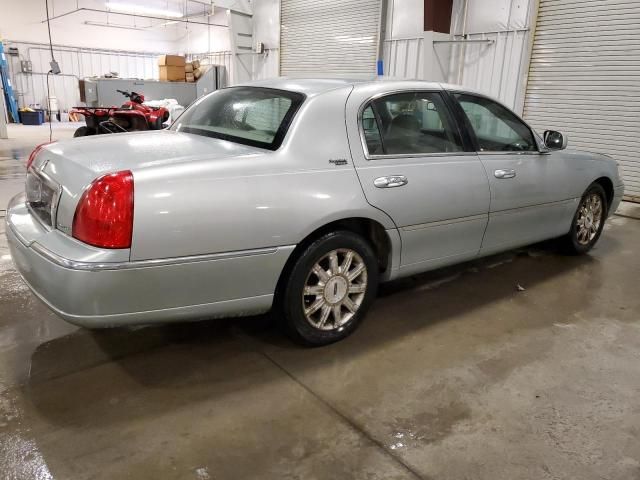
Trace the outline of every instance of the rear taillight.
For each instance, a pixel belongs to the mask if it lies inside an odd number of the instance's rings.
[[[122,171],[101,176],[93,182],[83,194],[76,208],[72,229],[73,237],[85,243],[102,248],[130,248],[131,244],[133,226],[134,186],[132,171]]]
[[[27,167],[27,171],[30,168],[33,162],[37,156],[44,146],[51,144],[56,142],[46,142],[35,147],[35,148],[31,153],[28,159],[26,167]]]

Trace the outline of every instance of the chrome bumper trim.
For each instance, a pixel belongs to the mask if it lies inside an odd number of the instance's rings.
[[[194,263],[198,262],[236,258],[259,255],[266,255],[276,253],[279,248],[289,248],[294,246],[275,247],[201,255],[187,256],[135,261],[102,263],[78,261],[68,259],[60,256],[44,247],[36,242],[29,243],[17,230],[11,222],[7,221],[7,225],[18,240],[26,247],[30,248],[48,260],[64,268],[73,270],[90,271],[121,270],[146,268],[180,264]]]
[[[11,230],[14,235],[20,242],[22,244],[27,247],[30,247],[33,242],[29,242],[17,229],[10,220],[10,216],[8,213],[12,205],[11,202],[7,208],[7,214],[5,218],[5,224],[7,228]],[[18,197],[14,197],[12,201]]]
[[[134,269],[156,267],[171,265],[193,263],[207,261],[227,259],[259,255],[275,254],[278,248],[269,248],[211,254],[146,260],[123,262],[102,263],[82,262],[66,259],[48,250],[37,243],[33,243],[31,248],[49,260],[65,268],[74,270],[91,271],[117,270]]]

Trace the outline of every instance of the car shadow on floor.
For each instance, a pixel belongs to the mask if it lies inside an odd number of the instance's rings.
[[[296,361],[302,368],[321,368],[323,362],[342,361],[375,351],[406,337],[420,336],[425,346],[431,342],[429,329],[440,323],[473,317],[505,299],[516,302],[525,310],[541,307],[531,291],[548,282],[569,281],[583,286],[567,296],[560,288],[556,297],[543,299],[553,308],[553,315],[523,316],[493,327],[497,339],[514,331],[545,327],[578,311],[594,300],[590,292],[600,287],[600,259],[589,256],[562,256],[552,241],[527,248],[423,274],[384,285],[366,320],[352,336],[339,343],[317,349],[308,349],[295,345],[274,328],[272,315],[134,328],[120,328],[88,331],[83,329],[40,345],[32,355],[30,376],[25,391],[37,412],[55,424],[77,423],[95,425],[105,422],[126,422],[133,418],[155,416],[167,410],[183,408],[191,402],[204,400],[216,395],[226,395],[232,390],[255,388],[253,384],[274,378],[272,374],[256,375],[256,371],[274,369],[273,358],[280,356]],[[109,407],[109,399],[129,395],[145,397],[158,390],[165,392],[174,390],[182,393],[168,396],[161,402],[152,401],[113,412]],[[598,248],[606,250],[615,248],[615,240],[610,237]],[[103,409],[109,409],[109,415],[102,415]]]

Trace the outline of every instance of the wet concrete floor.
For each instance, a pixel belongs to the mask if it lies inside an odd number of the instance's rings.
[[[551,242],[389,284],[382,291],[362,327],[346,341],[320,349],[302,349],[285,340],[264,317],[153,327],[92,331],[76,328],[55,317],[28,290],[12,267],[2,225],[0,229],[0,478],[15,479],[419,479],[640,479],[640,206],[627,205],[609,221],[601,241],[588,257],[563,257]],[[0,190],[5,191],[7,179],[0,179]]]

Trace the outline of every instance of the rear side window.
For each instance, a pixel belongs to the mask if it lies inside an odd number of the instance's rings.
[[[458,131],[440,94],[435,92],[410,92],[390,95],[375,100],[364,109],[361,121],[369,154],[376,155],[430,154],[462,151],[463,147]]]
[[[371,105],[370,105],[363,111],[362,120],[362,126],[369,154],[374,155],[383,154],[382,145],[382,141],[378,123]]]
[[[537,151],[537,146],[532,133],[525,123],[514,114],[500,104],[489,99],[468,94],[459,94],[454,95],[467,117],[477,139],[480,151]]]

